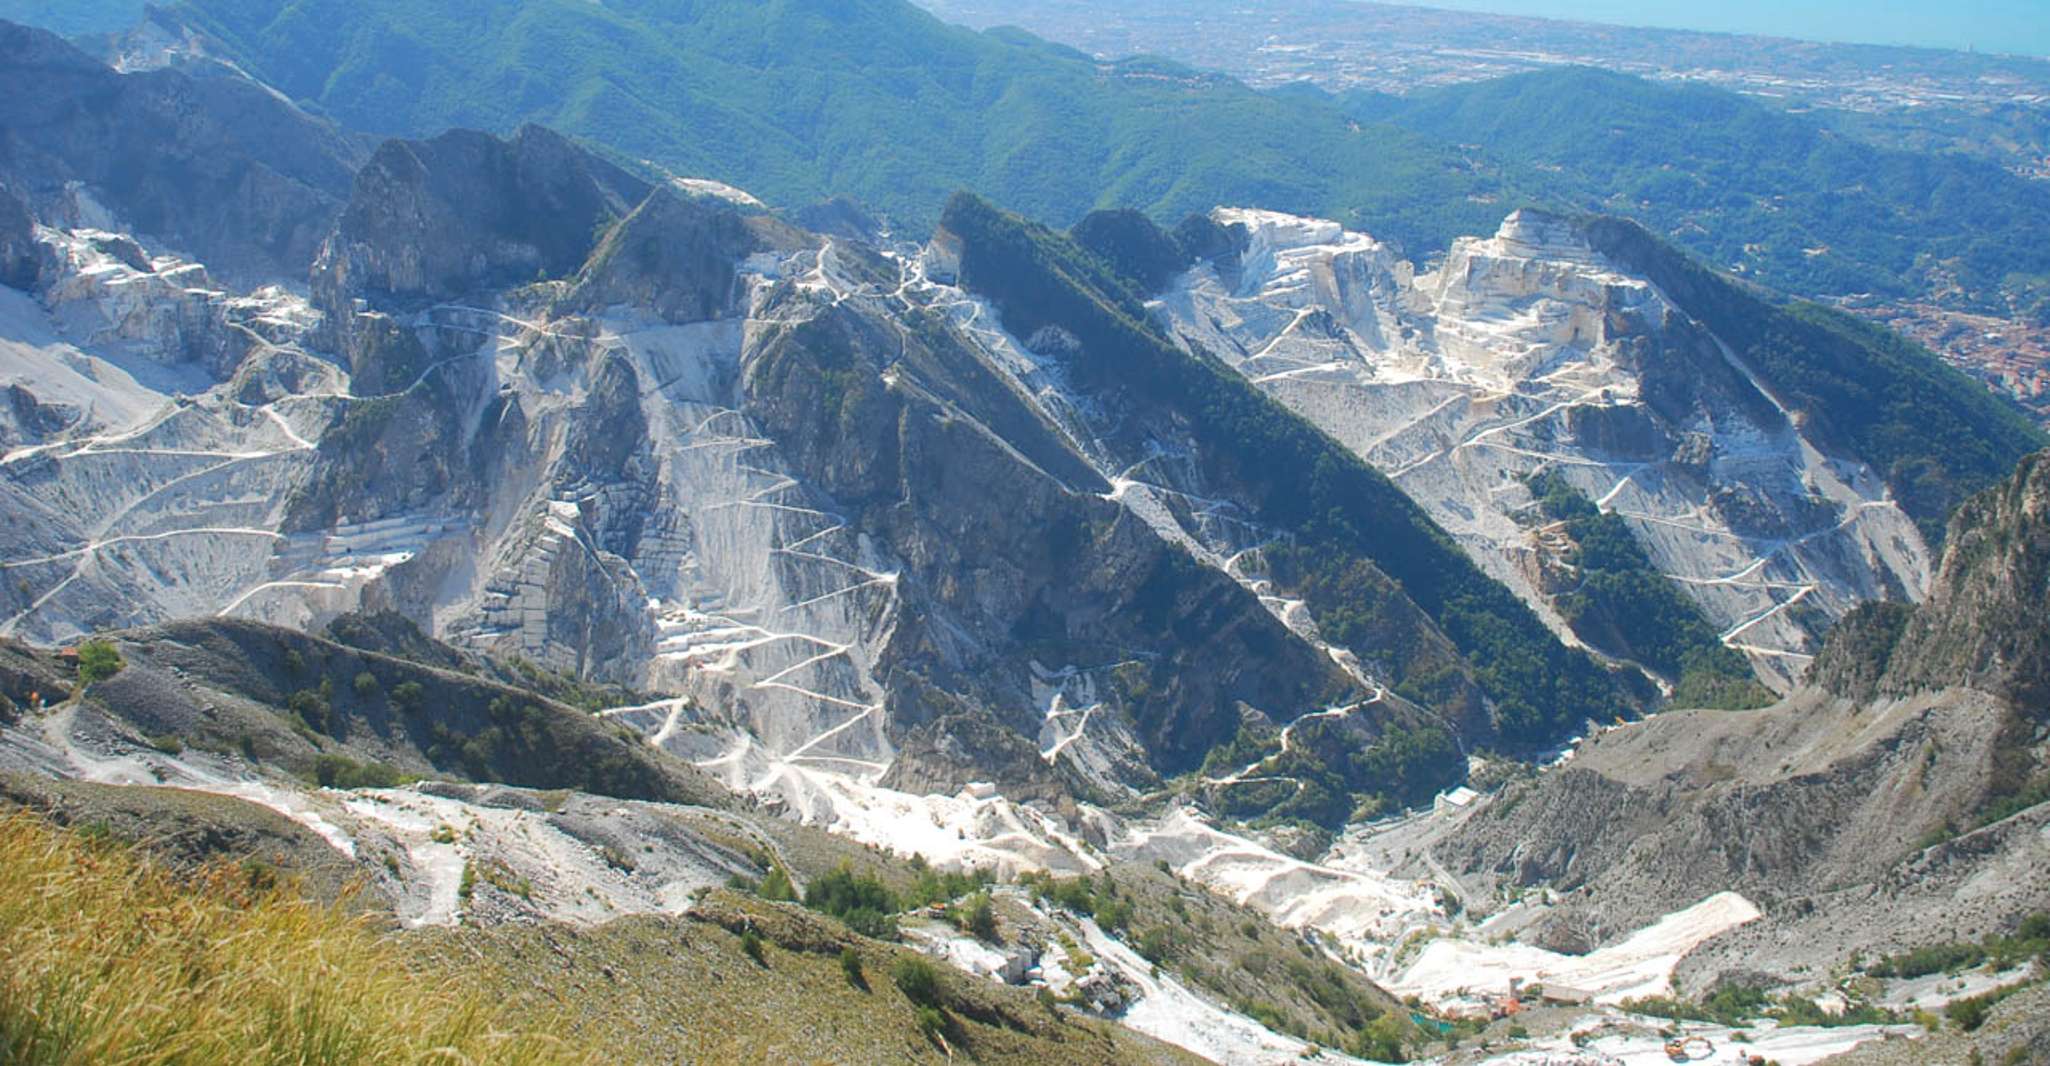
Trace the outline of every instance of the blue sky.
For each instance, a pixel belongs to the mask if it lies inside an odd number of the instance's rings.
[[[2050,56],[2050,0],[1392,0],[1434,7],[1633,25],[1765,34],[1818,40],[1914,45]]]

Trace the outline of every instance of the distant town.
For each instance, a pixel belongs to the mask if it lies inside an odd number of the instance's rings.
[[[1848,131],[1884,143],[1978,153],[2030,178],[2050,181],[2050,61],[2037,58],[1897,47],[1827,44],[1776,38],[1612,26],[1340,0],[1273,0],[1255,5],[1223,0],[1127,0],[920,0],[943,18],[977,27],[1014,25],[1102,57],[1155,55],[1232,75],[1258,88],[1305,82],[1335,93],[1357,90],[1397,94],[1564,65],[1594,66],[1650,78],[1701,82],[1802,108],[1842,111]]]
[[[1953,311],[1922,303],[1850,308],[1855,314],[1897,330],[1941,355],[1946,361],[1986,383],[1995,392],[2013,399],[2044,425],[2050,428],[2050,330],[1996,317]]]

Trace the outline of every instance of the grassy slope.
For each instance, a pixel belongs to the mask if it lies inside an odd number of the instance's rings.
[[[477,960],[476,971],[519,1012],[568,1007],[567,1038],[611,1061],[942,1063],[952,1054],[986,1063],[1185,1063],[1199,1060],[1119,1026],[1041,1007],[1028,992],[942,969],[940,1007],[948,1020],[939,1040],[929,1040],[917,1029],[917,1006],[892,982],[891,965],[912,950],[856,936],[834,921],[797,907],[717,892],[686,919],[630,918],[591,930],[539,925],[439,932],[423,937],[416,947],[427,960]],[[849,947],[860,957],[865,987],[850,983],[838,956]],[[759,963],[744,953],[741,934],[751,928],[763,941]]]
[[[696,1049],[701,1061],[757,1060],[777,1047],[809,1061],[803,1049],[828,1036],[849,1048],[844,1061],[876,1061],[902,1050],[913,1062],[925,1055],[910,1016],[886,979],[871,980],[870,996],[845,987],[836,952],[850,945],[863,955],[870,976],[884,975],[903,948],[858,937],[824,915],[718,893],[700,915],[685,918],[633,917],[588,930],[546,922],[428,931],[396,945],[417,966],[438,974],[446,964],[506,993],[518,1018],[565,1000],[575,1010],[559,1031],[615,1060],[666,1060],[679,1048]],[[1167,944],[1161,965],[1225,1004],[1260,1017],[1277,1029],[1337,1047],[1356,1039],[1362,1021],[1402,1012],[1388,995],[1354,972],[1338,967],[1254,912],[1149,865],[1119,864],[1114,871],[1118,897],[1130,915],[1122,936]],[[350,913],[382,913],[389,901],[365,885],[366,873],[298,824],[243,800],[168,788],[98,785],[0,773],[0,812],[22,807],[95,842],[134,842],[154,861],[187,873],[216,864],[282,877],[315,900],[337,900]],[[1108,1046],[1127,1056],[1174,1059],[1124,1031],[1069,1017],[1058,1029],[1040,1024],[1029,996],[970,981],[959,989],[971,1009],[954,1009],[978,1056],[999,1061],[1088,1061]],[[758,861],[785,863],[801,885],[842,866],[880,878],[899,894],[909,891],[915,871],[907,861],[811,827],[773,818],[699,811],[679,814],[696,831]],[[750,922],[768,939],[765,966],[741,955],[738,932]],[[745,1029],[729,1032],[719,1018],[750,1018]],[[1010,1019],[979,1028],[976,1017]]]
[[[325,901],[344,901],[354,910],[388,907],[389,901],[381,892],[363,886],[362,869],[309,829],[273,811],[236,798],[179,789],[123,787],[0,770],[0,811],[25,810],[89,838],[139,842],[153,860],[188,872],[225,859],[289,874],[309,897]]]
[[[226,42],[234,57],[288,94],[373,133],[422,135],[460,124],[502,132],[532,120],[681,171],[730,181],[784,206],[849,194],[895,216],[906,230],[929,226],[949,191],[971,187],[1037,217],[1066,225],[1098,205],[1132,205],[1167,218],[1230,201],[1333,215],[1420,246],[1441,245],[1453,235],[1493,226],[1501,210],[1467,199],[1492,187],[1464,171],[1456,153],[1392,126],[1357,130],[1330,101],[1282,99],[1162,63],[1142,60],[1107,70],[1082,54],[1015,32],[981,34],[945,24],[903,0],[677,2],[306,0],[283,6],[239,0],[184,0],[178,12]]]
[[[113,714],[124,731],[190,746],[237,750],[236,733],[257,727],[255,746],[274,768],[292,770],[313,741],[368,759],[382,754],[429,773],[394,730],[397,747],[364,747],[379,734],[345,701],[354,741],[345,746],[320,733],[311,738],[282,724],[289,712],[236,694],[242,690],[279,690],[275,656],[286,643],[300,650],[307,667],[289,685],[310,684],[330,656],[367,654],[278,629],[236,624],[174,627],[122,635],[127,664],[122,673],[87,690],[87,705]],[[1119,897],[1130,911],[1127,938],[1167,929],[1171,946],[1162,964],[1223,1002],[1258,1012],[1277,1027],[1332,1044],[1354,1037],[1360,1017],[1393,1011],[1392,1000],[1358,975],[1336,970],[1256,913],[1152,868],[1126,864],[1116,869]],[[217,861],[284,874],[317,899],[341,899],[353,910],[382,910],[389,902],[372,888],[374,870],[348,862],[303,827],[243,800],[167,788],[121,787],[0,773],[0,810],[23,807],[95,839],[138,841],[155,860],[189,871]],[[547,923],[521,934],[450,931],[439,944],[466,959],[476,950],[509,967],[536,941],[585,947],[620,976],[625,959],[651,962],[658,974],[605,987],[552,983],[546,996],[591,996],[593,1018],[618,1020],[627,1009],[597,1006],[608,995],[673,1019],[718,1018],[754,1002],[789,1004],[811,992],[819,974],[837,978],[837,945],[853,942],[884,968],[897,948],[859,939],[823,916],[806,915],[807,927],[837,930],[832,953],[797,951],[789,989],[711,987],[706,998],[677,998],[676,969],[726,972],[737,962],[734,938],[694,921],[639,919],[585,934]],[[676,816],[690,831],[752,859],[760,876],[780,864],[802,887],[838,868],[877,878],[900,896],[908,895],[919,872],[910,861],[812,827],[737,807],[677,809]],[[1087,1060],[1102,1039],[1098,1028],[1062,1027],[1053,1045],[1034,1022],[1021,1031],[981,1033],[977,1054],[1050,1051],[1038,1061]],[[0,641],[0,693],[19,683],[55,692],[61,668],[51,656]],[[893,1013],[871,1018],[858,1001],[821,1003],[848,1033],[898,1046],[912,1033]],[[640,1055],[679,1037],[667,1027],[661,1032],[593,1036],[615,1051]],[[463,660],[445,647],[422,640],[408,652],[447,665],[490,674],[495,664]],[[801,1042],[813,1035],[772,1025],[745,1039]],[[536,959],[526,956],[516,989],[533,993]],[[118,699],[123,684],[158,693],[153,701]],[[687,941],[712,954],[696,960],[669,957]],[[178,705],[203,700],[213,712],[186,718]],[[728,905],[752,914],[767,904],[728,899]],[[386,667],[426,668],[379,655]],[[651,943],[662,946],[663,960],[644,959]],[[482,678],[458,674],[448,680],[484,686]],[[698,1029],[687,1029],[694,1048],[705,1039]],[[586,1021],[594,1034],[608,1025]],[[444,776],[462,779],[460,765]]]
[[[891,964],[911,951],[854,936],[836,922],[797,908],[719,893],[688,918],[632,918],[589,930],[543,923],[402,933],[383,932],[347,904],[308,902],[257,864],[220,861],[197,869],[169,867],[98,832],[69,832],[28,814],[0,818],[0,942],[7,943],[9,966],[0,979],[0,1061],[29,1064],[87,1061],[335,1064],[430,1061],[445,1048],[470,1061],[512,1064],[663,1061],[945,1062],[951,1052],[989,1063],[1189,1063],[1199,1060],[1113,1024],[1044,1008],[1027,992],[942,970],[939,1001],[947,1021],[937,1042],[921,1035],[915,1004],[891,982]],[[850,984],[838,956],[849,947],[863,959],[865,986]],[[171,790],[127,789],[116,805],[174,800]],[[748,957],[740,934],[751,928],[763,939],[761,962]]]
[[[1575,67],[1421,92],[1408,97],[1358,96],[1346,101],[1351,113],[1457,143],[1475,144],[1505,166],[1507,180],[1573,208],[1634,217],[1717,264],[1742,264],[1748,274],[1776,288],[1813,295],[1871,292],[1904,297],[1940,290],[1949,275],[1960,280],[1976,305],[2004,311],[2003,286],[2040,316],[2050,315],[2050,189],[2011,174],[1991,163],[1959,156],[1882,149],[1837,134],[1822,124],[1707,86],[1665,84]]]
[[[6,946],[7,967],[0,974],[0,1060],[18,1064],[236,1062],[325,1064],[424,1061],[448,1048],[468,1060],[513,1064],[590,1061],[542,1034],[558,1030],[548,1014],[528,1014],[526,1035],[506,1034],[494,1004],[475,986],[452,985],[447,967],[409,972],[395,946],[339,906],[313,904],[266,886],[242,867],[215,867],[198,876],[176,875],[119,846],[95,843],[18,814],[0,822],[0,942]]]

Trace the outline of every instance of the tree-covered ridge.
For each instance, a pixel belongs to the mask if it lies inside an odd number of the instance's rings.
[[[1556,740],[1589,719],[1606,720],[1631,708],[1611,677],[1583,653],[1567,649],[1513,593],[1478,569],[1417,505],[1381,474],[1215,359],[1182,351],[1154,328],[1133,285],[1070,239],[964,194],[950,201],[941,228],[961,246],[961,283],[995,301],[1008,327],[1021,337],[1053,324],[1076,336],[1081,353],[1069,358],[1068,373],[1083,388],[1119,387],[1180,413],[1201,429],[1204,463],[1220,483],[1240,485],[1260,522],[1293,534],[1286,569],[1318,617],[1343,617],[1360,606],[1348,593],[1362,586],[1344,577],[1364,564],[1393,580],[1399,595],[1374,605],[1377,614],[1420,608],[1466,660],[1456,666],[1494,702],[1502,740],[1513,747],[1532,747]],[[1445,679],[1414,675],[1390,679],[1414,687],[1425,704]],[[1379,659],[1382,648],[1359,646],[1363,658]],[[1362,619],[1356,632],[1374,633],[1373,619]]]
[[[968,187],[1034,217],[1066,225],[1097,206],[1135,206],[1160,219],[1234,202],[1325,215],[1422,248],[1492,227],[1502,210],[1485,202],[1494,183],[1467,170],[1458,151],[1392,126],[1358,127],[1330,100],[1280,98],[1157,60],[1106,64],[1015,30],[980,34],[942,22],[904,0],[371,0],[300,0],[287,4],[226,0],[185,0],[172,9],[267,84],[351,126],[386,135],[429,136],[455,125],[506,133],[532,121],[686,174],[729,181],[783,207],[849,195],[893,216],[902,232],[923,231],[951,190]]]
[[[1532,478],[1529,485],[1545,518],[1558,524],[1574,546],[1568,562],[1578,574],[1578,584],[1555,597],[1557,608],[1579,637],[1603,651],[1638,662],[1675,682],[1673,702],[1683,707],[1751,708],[1771,703],[1774,695],[1758,683],[1743,656],[1722,643],[1716,630],[1695,603],[1654,567],[1623,517],[1602,510],[1555,472],[1547,471]]]
[[[1992,393],[1926,349],[1891,332],[1821,306],[1802,302],[1776,303],[1762,293],[1715,273],[1628,220],[1596,217],[1583,226],[1592,246],[1624,269],[1647,278],[1726,343],[1797,422],[1805,435],[1825,451],[1854,456],[1872,465],[1932,545],[1941,541],[1949,514],[1968,497],[2008,476],[2020,459],[2050,442],[2019,408]]]
[[[1474,145],[1503,167],[1503,181],[1565,207],[1635,218],[1700,256],[1782,290],[1807,295],[1877,294],[1897,298],[1939,294],[1954,286],[1964,303],[1997,314],[2018,312],[2050,322],[2050,186],[2023,179],[1990,162],[1957,155],[1881,148],[1841,135],[1813,117],[1793,114],[1714,87],[1651,81],[1595,69],[1567,68],[1419,92],[1405,97],[1360,94],[1344,101],[1349,113],[1364,121],[1387,121],[1448,142]]]

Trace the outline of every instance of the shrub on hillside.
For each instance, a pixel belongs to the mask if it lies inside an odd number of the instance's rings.
[[[105,639],[92,639],[84,642],[77,647],[78,675],[81,682],[88,685],[113,677],[124,668],[125,662],[113,644]]]
[[[804,906],[837,918],[857,933],[879,939],[894,939],[897,933],[896,923],[891,916],[900,909],[897,897],[877,878],[872,874],[855,875],[848,866],[843,865],[833,871],[814,879],[804,895]]]
[[[998,926],[991,898],[985,893],[978,893],[967,900],[957,913],[956,920],[960,929],[982,941],[995,941],[998,936]]]
[[[937,969],[930,961],[915,955],[902,955],[893,963],[891,971],[892,981],[903,994],[915,1004],[927,1007],[939,1007],[941,990],[940,976]]]

